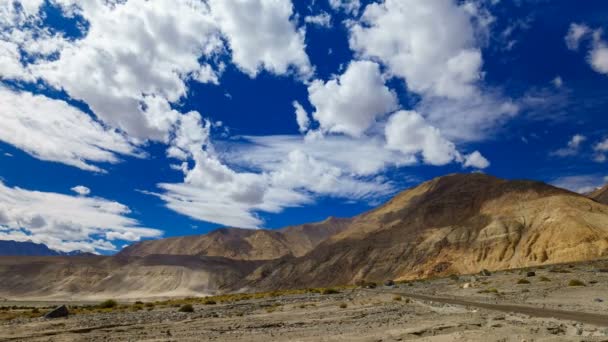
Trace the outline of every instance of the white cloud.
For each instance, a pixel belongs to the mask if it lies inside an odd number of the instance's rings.
[[[304,37],[304,30],[298,30],[290,18],[293,14],[293,6],[290,0],[254,0],[250,1],[226,0],[210,0],[209,4],[214,17],[229,43],[232,53],[232,61],[246,73],[253,77],[263,68],[275,74],[284,74],[288,72],[290,67],[294,67],[298,74],[306,78],[312,75],[312,68],[305,50]]]
[[[569,50],[577,50],[579,47],[581,41],[585,36],[591,32],[591,29],[587,26],[583,24],[572,23],[567,34],[564,39]]]
[[[356,15],[359,11],[361,5],[360,0],[329,0],[329,3],[332,8],[333,9],[337,11],[340,10],[345,12],[349,14]]]
[[[360,137],[374,123],[375,119],[381,117],[398,108],[396,95],[385,86],[378,64],[368,61],[354,61],[348,67],[344,74],[335,79],[325,82],[318,80],[313,81],[308,88],[310,102],[316,109],[312,116],[319,122],[321,130],[328,132],[349,134],[354,137]]]
[[[413,111],[404,111],[402,110],[392,115],[389,119],[385,129],[387,144],[388,148],[400,151],[406,154],[415,155],[420,153],[426,163],[434,165],[444,165],[460,157],[453,143],[442,137],[441,133],[438,129],[427,124],[423,117],[419,114]]]
[[[104,162],[115,163],[119,161],[118,155],[138,155],[137,149],[123,135],[113,130],[107,129],[79,110],[63,101],[51,99],[42,95],[36,95],[26,92],[16,92],[0,86],[0,102],[2,106],[0,113],[0,139],[25,151],[35,157],[43,160],[63,163],[92,171],[102,171],[99,167],[90,163],[95,162]]]
[[[490,162],[479,152],[478,151],[474,151],[474,152],[466,156],[465,157],[464,167],[470,167],[480,169],[484,169],[490,166]]]
[[[475,93],[476,84],[481,78],[482,57],[476,41],[474,28],[471,22],[471,13],[465,7],[456,5],[452,0],[424,1],[409,0],[387,0],[381,3],[372,3],[366,7],[359,23],[354,24],[351,28],[350,45],[359,55],[380,60],[389,67],[391,73],[406,80],[408,88],[415,92],[429,95],[459,98]]]
[[[381,172],[388,167],[412,165],[416,163],[416,158],[410,155],[404,155],[398,151],[389,150],[385,146],[385,140],[381,137],[364,137],[357,139],[342,135],[332,135],[317,137],[310,134],[304,137],[298,136],[251,136],[245,137],[247,144],[227,143],[220,145],[220,154],[222,158],[242,167],[255,169],[256,171],[269,170],[278,170],[285,159],[292,151],[298,150],[313,158],[338,168],[346,174],[369,177]]]
[[[295,101],[294,100],[293,104],[295,111],[297,124],[298,124],[299,130],[302,134],[308,130],[310,124],[310,120],[306,111],[299,102]]]
[[[593,148],[595,152],[594,160],[601,163],[605,162],[607,159],[606,155],[608,151],[608,138],[605,139],[605,140],[597,142],[594,146]]]
[[[605,180],[605,176],[599,175],[578,175],[574,176],[566,176],[555,179],[549,183],[555,186],[573,191],[582,194],[591,192],[604,185]]]
[[[586,137],[580,134],[575,134],[568,142],[566,147],[558,149],[558,150],[551,152],[551,155],[560,157],[564,157],[573,156],[578,154],[582,143],[588,139]]]
[[[313,24],[319,26],[328,28],[331,27],[331,17],[327,12],[323,12],[313,16],[307,16],[303,19],[306,23]]]
[[[575,51],[579,49],[580,42],[587,37],[591,37],[591,46],[587,56],[587,60],[589,64],[597,73],[608,74],[608,45],[602,38],[603,32],[602,28],[593,30],[584,24],[572,23],[568,32],[565,38],[566,44],[569,49]]]
[[[73,98],[85,101],[99,119],[110,126],[122,129],[130,136],[142,140],[148,139],[166,142],[179,115],[169,104],[177,101],[186,94],[185,80],[192,72],[201,72],[200,57],[210,58],[221,51],[223,44],[215,24],[205,4],[201,2],[162,0],[154,1],[130,0],[125,2],[109,3],[96,1],[78,2],[75,11],[81,15],[89,26],[84,38],[77,40],[63,48],[58,59],[30,66],[31,72],[56,88],[63,89]]]
[[[91,190],[87,187],[82,185],[78,185],[76,186],[71,188],[71,190],[78,194],[82,196],[86,196],[90,194]]]
[[[428,122],[432,125],[440,129],[443,135],[448,139],[459,142],[474,141],[479,141],[491,136],[495,129],[519,113],[520,104],[504,99],[498,94],[488,92],[464,99],[454,99],[435,97],[425,97],[416,105],[416,111],[424,115]]]
[[[62,251],[68,251],[77,249],[90,252],[96,249],[112,251],[116,249],[114,245],[108,241],[119,237],[133,241],[137,241],[142,238],[159,237],[162,233],[158,230],[141,227],[137,221],[127,216],[130,212],[129,208],[122,204],[104,199],[93,197],[71,196],[57,193],[41,192],[9,187],[0,181],[0,239],[8,240],[12,239],[21,241],[30,240],[39,243],[43,243],[54,249]]]

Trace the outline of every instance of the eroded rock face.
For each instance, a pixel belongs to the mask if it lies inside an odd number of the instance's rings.
[[[525,181],[508,181],[481,174],[445,176],[422,184],[398,195],[383,206],[355,218],[348,229],[333,236],[303,257],[280,261],[264,266],[268,272],[259,272],[265,277],[251,278],[252,286],[262,288],[314,286],[326,286],[356,282],[360,280],[381,281],[388,278],[402,280],[439,275],[479,273],[483,269],[494,270],[566,262],[589,260],[608,255],[608,207],[583,196],[539,182]]]
[[[60,306],[54,309],[45,315],[45,318],[50,319],[68,317],[69,313],[69,311],[65,304]]]

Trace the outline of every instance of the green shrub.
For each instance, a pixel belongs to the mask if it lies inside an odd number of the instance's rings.
[[[115,300],[109,299],[102,302],[98,305],[99,308],[106,309],[110,309],[115,308],[119,305],[118,304]]]
[[[519,279],[517,282],[517,284],[530,284],[530,281],[529,281],[525,279]]]
[[[572,287],[579,286],[585,286],[587,285],[583,282],[579,280],[575,279],[569,281],[568,286],[574,286]]]
[[[194,312],[194,309],[192,305],[190,304],[184,304],[179,308],[179,312],[183,312],[190,313]]]
[[[216,301],[211,299],[205,299],[203,302],[204,305],[215,305],[216,303]]]
[[[135,301],[135,303],[133,304],[137,305],[141,305],[145,304],[141,301]]]

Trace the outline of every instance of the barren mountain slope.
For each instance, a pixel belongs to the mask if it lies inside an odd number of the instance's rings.
[[[158,254],[216,256],[239,260],[267,260],[276,259],[287,255],[302,256],[328,237],[345,229],[348,225],[349,219],[330,218],[322,222],[289,227],[278,230],[258,230],[231,228],[222,228],[205,235],[179,237],[145,241],[129,246],[118,254],[122,256],[142,256]]]
[[[241,261],[235,261],[223,258],[164,255],[132,258],[120,257],[0,257],[0,297],[17,299],[72,300],[97,300],[110,298],[131,299],[156,297],[197,296],[214,293],[230,284],[237,283],[260,263]]]
[[[348,229],[332,237],[301,258],[285,258],[261,267],[248,277],[249,287],[262,288],[323,286],[350,283],[362,280],[406,279],[440,274],[477,272],[482,269],[497,269],[592,259],[608,255],[608,207],[582,196],[538,182],[524,181],[507,181],[481,174],[445,176],[422,184],[400,194],[383,206],[355,218]]]
[[[589,197],[599,202],[604,204],[608,204],[608,184],[588,194],[588,198]]]

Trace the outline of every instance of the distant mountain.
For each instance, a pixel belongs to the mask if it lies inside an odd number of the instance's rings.
[[[588,194],[589,197],[599,202],[604,204],[608,204],[608,184],[606,184],[606,185]]]
[[[0,240],[0,255],[5,256],[55,256],[60,255],[60,253],[47,247],[46,245],[34,243],[29,241],[25,242],[11,241],[4,240]]]
[[[8,240],[0,240],[0,256],[74,256],[82,256],[93,255],[95,254],[79,251],[61,252],[51,249],[44,244],[40,244],[29,241],[23,242]]]
[[[238,260],[271,260],[286,256],[302,256],[311,250],[323,241],[333,235],[342,231],[348,227],[351,220],[331,217],[321,222],[294,226],[276,230],[259,230],[232,228],[222,228],[203,235],[178,237],[155,240],[151,240],[140,242],[125,248],[117,255],[122,256],[145,256],[157,254],[174,255],[190,255],[222,257]]]
[[[174,296],[193,296],[235,291],[258,291],[282,288],[302,288],[354,284],[360,281],[404,280],[446,275],[476,273],[483,269],[496,270],[591,260],[608,257],[608,206],[588,197],[539,182],[522,180],[505,180],[482,174],[455,174],[434,179],[402,192],[383,205],[350,219],[329,219],[322,222],[271,230],[220,229],[205,235],[147,241],[136,244],[111,257],[0,257],[0,296],[8,298],[59,299],[144,298]]]

